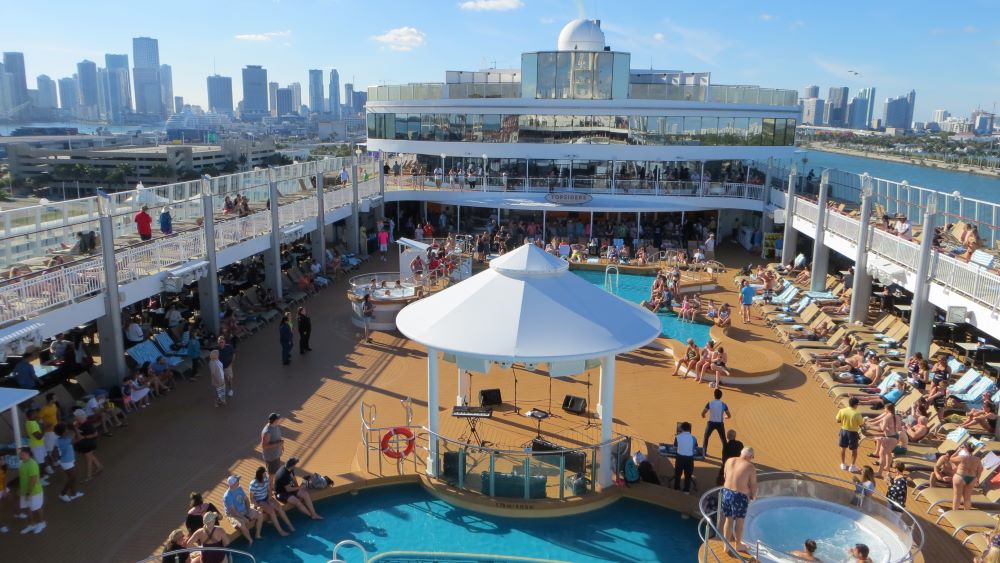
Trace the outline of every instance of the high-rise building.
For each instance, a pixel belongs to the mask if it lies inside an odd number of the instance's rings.
[[[848,124],[850,128],[857,129],[870,129],[874,118],[875,98],[875,88],[871,87],[863,89],[854,96],[851,101],[848,108]]]
[[[151,116],[162,116],[164,112],[162,91],[160,81],[160,66],[157,39],[145,37],[133,38],[133,76],[136,113]]]
[[[946,121],[951,115],[949,111],[942,109],[938,109],[933,111],[933,122],[938,123],[942,123]]]
[[[344,83],[344,98],[343,103],[346,110],[349,115],[353,115],[355,113],[355,109],[353,104],[354,100],[354,88],[352,83]]]
[[[79,97],[79,116],[88,119],[97,119],[100,115],[99,81],[96,63],[88,60],[84,60],[77,64],[77,74]]]
[[[242,110],[241,117],[255,119],[259,119],[269,112],[268,99],[268,93],[267,70],[258,65],[249,65],[242,70],[243,92]]]
[[[309,107],[311,112],[316,113],[325,113],[323,74],[323,70],[319,69],[311,69],[309,72]]]
[[[819,86],[815,85],[811,85],[806,87],[805,86],[803,98],[806,99],[814,98],[818,98],[819,90]]]
[[[367,91],[363,90],[353,92],[352,108],[353,106],[355,113],[363,113],[367,102]]]
[[[915,91],[912,91],[905,96],[901,96],[894,98],[887,98],[885,101],[883,123],[886,128],[892,128],[904,130],[910,130],[912,126],[913,104],[915,100]]]
[[[292,91],[293,103],[293,113],[299,113],[301,108],[302,102],[302,91],[301,84],[297,82],[288,84],[288,88]]]
[[[44,109],[54,109],[58,107],[58,103],[57,86],[56,82],[46,75],[39,75],[36,79],[38,94],[38,100],[37,107]]]
[[[824,110],[827,115],[825,122],[828,125],[835,127],[843,127],[847,125],[849,95],[849,91],[848,87],[830,87],[829,94]]]
[[[60,104],[60,108],[69,111],[72,115],[76,115],[77,108],[79,104],[79,97],[77,81],[76,77],[66,77],[58,80],[58,85]]]
[[[97,75],[98,97],[98,115],[101,120],[108,120],[111,116],[111,103],[109,91],[109,71],[105,68],[97,68]]]
[[[340,93],[339,74],[336,69],[332,69],[330,73],[329,88],[329,111],[332,115],[333,119],[337,120],[341,119],[341,106]]]
[[[208,106],[209,112],[231,115],[233,112],[233,100],[232,81],[231,77],[216,75],[207,77],[208,97]]]
[[[12,107],[29,101],[24,58],[23,53],[19,52],[3,52],[3,58],[4,72],[10,74],[10,91]]]
[[[181,113],[184,108],[184,98],[181,96],[174,96],[173,101],[174,113]]]
[[[277,91],[280,87],[279,83],[275,82],[268,82],[268,110],[272,116],[278,115],[277,110]]]
[[[106,78],[109,109],[109,117],[113,123],[121,123],[123,116],[132,112],[131,87],[128,54],[105,54],[105,60],[107,72]]]
[[[165,115],[169,115],[174,113],[174,100],[172,84],[172,69],[170,65],[164,64],[160,64],[160,75],[161,97],[163,106],[165,111]]]
[[[802,123],[809,125],[820,125],[823,123],[824,107],[824,100],[815,97],[803,100],[803,112]]]
[[[293,106],[294,99],[292,90],[289,88],[279,88],[275,90],[275,114],[279,116],[289,115],[293,113]]]
[[[978,109],[971,115],[972,131],[978,135],[991,135],[993,131],[995,119],[995,115]]]
[[[14,101],[14,78],[12,74],[5,71],[4,65],[0,62],[0,113],[5,113],[9,111],[15,106]]]

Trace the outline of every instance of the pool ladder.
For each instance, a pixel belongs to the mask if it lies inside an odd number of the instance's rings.
[[[620,275],[618,266],[614,265],[607,265],[605,269],[604,284],[604,289],[609,292],[617,294],[619,287],[619,279]]]
[[[361,544],[352,540],[343,540],[335,545],[332,551],[332,559],[327,563],[346,563],[346,560],[338,558],[338,552],[343,547],[355,547],[361,551],[362,557],[361,561],[364,563],[368,563],[368,557],[367,552]]]

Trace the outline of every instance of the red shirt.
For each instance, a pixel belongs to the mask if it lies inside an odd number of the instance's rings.
[[[134,221],[137,225],[137,230],[140,235],[152,235],[152,228],[151,230],[152,219],[150,215],[144,211],[140,211],[134,216]]]

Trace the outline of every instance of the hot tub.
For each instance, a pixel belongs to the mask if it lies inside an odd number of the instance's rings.
[[[349,280],[350,288],[347,295],[352,304],[351,320],[356,327],[361,328],[365,326],[363,317],[361,313],[362,301],[365,295],[370,294],[374,307],[374,313],[368,324],[369,330],[390,331],[396,329],[395,318],[399,311],[410,303],[424,296],[424,287],[410,280],[401,280],[399,272],[384,272],[357,276]],[[374,279],[375,287],[371,287]]]

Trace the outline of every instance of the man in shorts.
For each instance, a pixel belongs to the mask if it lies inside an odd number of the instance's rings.
[[[19,488],[21,513],[16,517],[29,519],[30,524],[21,530],[21,534],[35,533],[39,535],[46,527],[43,514],[43,508],[44,496],[39,466],[33,457],[31,448],[24,447],[19,450],[20,465],[19,470]],[[28,510],[28,515],[24,515],[24,510]]]
[[[756,289],[752,286],[750,284],[748,280],[743,280],[741,284],[740,293],[740,299],[742,314],[742,319],[744,323],[749,324],[751,323],[751,307],[753,303],[753,299],[756,294]]]
[[[746,551],[746,547],[743,543],[743,529],[744,521],[750,501],[754,499],[757,491],[756,470],[753,464],[754,454],[753,448],[747,447],[741,451],[740,456],[728,460],[725,465],[725,481],[723,487],[721,509],[724,517],[723,526],[723,534],[737,551]]]
[[[235,357],[235,350],[232,344],[227,341],[225,337],[221,336],[218,339],[219,360],[222,365],[226,386],[228,389],[228,397],[233,397],[234,393],[234,379],[233,364]]]
[[[223,494],[224,510],[234,528],[238,529],[251,546],[254,539],[261,539],[261,529],[263,522],[262,515],[250,506],[249,500],[245,492],[240,485],[240,477],[232,474],[227,480],[228,490]],[[250,527],[255,527],[255,538],[250,537]]]
[[[836,420],[841,426],[839,434],[840,460],[841,459],[840,469],[856,473],[860,471],[856,464],[861,428],[864,421],[863,416],[856,410],[860,402],[858,397],[850,397],[847,407],[842,408],[836,415]],[[846,451],[851,450],[851,462],[849,467],[846,463]]]
[[[32,456],[39,466],[40,469],[44,467],[47,475],[52,474],[53,470],[47,465],[48,453],[45,446],[44,434],[42,430],[40,415],[38,408],[31,408],[26,412],[25,433]],[[48,484],[43,481],[43,485]]]
[[[381,261],[386,262],[387,260],[386,256],[388,249],[389,238],[389,234],[383,227],[378,230],[377,236],[379,247]]]
[[[269,478],[273,483],[275,473],[282,466],[281,457],[283,450],[283,441],[281,433],[280,420],[280,414],[272,412],[268,417],[268,422],[261,431],[261,436],[262,458],[265,464]]]

